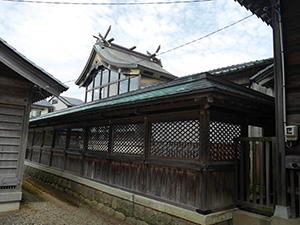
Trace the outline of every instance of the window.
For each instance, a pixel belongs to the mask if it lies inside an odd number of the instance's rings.
[[[95,89],[93,93],[93,101],[98,100],[100,98],[99,93],[100,95],[99,90],[100,89]]]
[[[138,89],[138,78],[140,77],[137,76],[130,79],[130,87],[129,91],[133,91]]]
[[[114,96],[118,94],[118,83],[116,83],[109,86],[109,96]]]
[[[111,83],[118,80],[119,78],[119,73],[118,73],[115,71],[111,71],[110,83]]]
[[[95,76],[93,80],[88,86],[86,89],[86,102],[96,101],[97,100],[125,93],[129,91],[133,91],[139,89],[139,76],[131,76],[119,73],[117,71],[113,70],[104,69],[104,70],[99,71],[97,75]]]
[[[95,82],[94,86],[95,88],[100,86],[101,78],[101,71],[96,75],[95,80],[95,81],[94,84]]]
[[[101,98],[107,98],[108,96],[108,86],[106,86],[102,88],[101,91]]]
[[[121,80],[119,87],[119,94],[125,93],[128,92],[128,80],[127,79],[122,81]]]
[[[30,113],[30,118],[32,118],[37,117],[41,115],[41,111],[40,110],[32,109]]]
[[[57,104],[58,103],[58,99],[53,99],[52,102],[52,104]]]
[[[88,91],[86,96],[87,96],[86,102],[88,102],[92,101],[92,90],[90,91]]]
[[[103,70],[102,77],[102,85],[104,85],[108,83],[109,81],[109,71],[107,70]]]

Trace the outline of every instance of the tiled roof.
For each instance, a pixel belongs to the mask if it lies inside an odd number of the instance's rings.
[[[269,0],[234,0],[240,3],[239,4],[243,6],[254,14],[255,14],[265,22],[269,25],[273,25],[271,23],[271,16],[272,18],[271,11],[271,1]]]
[[[269,59],[265,59],[248,62],[240,64],[232,65],[233,66],[224,67],[208,71],[207,72],[212,74],[215,75],[222,75],[231,73],[236,72],[250,68],[258,66],[265,64],[268,65],[273,63],[273,58],[267,58]]]
[[[84,103],[82,100],[75,98],[63,96],[62,96],[57,97],[62,100],[67,106],[75,106],[80,105]]]
[[[44,99],[39,101],[38,101],[33,104],[34,105],[36,106],[49,107],[53,108],[54,107],[51,103]]]

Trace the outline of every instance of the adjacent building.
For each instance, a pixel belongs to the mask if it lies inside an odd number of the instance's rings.
[[[2,39],[0,39],[0,126],[0,211],[14,210],[19,208],[20,201],[22,197],[21,189],[23,172],[23,168],[26,146],[28,126],[30,111],[32,103],[36,102],[50,96],[54,95],[58,96],[69,88],[63,84],[41,68],[36,65]]]

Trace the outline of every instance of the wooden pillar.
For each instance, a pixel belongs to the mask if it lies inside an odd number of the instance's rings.
[[[200,175],[200,180],[202,181],[200,184],[201,188],[200,193],[200,209],[195,210],[199,213],[203,214],[207,214],[211,212],[210,208],[209,193],[209,173],[208,169],[209,157],[209,132],[210,112],[207,110],[201,109],[200,111],[199,126],[200,127],[199,132],[199,153]]]
[[[283,78],[283,71],[282,58],[283,56],[281,46],[280,24],[279,17],[279,13],[281,12],[274,9],[280,5],[277,5],[278,0],[274,0],[274,5],[272,8],[272,17],[274,52],[274,75],[275,97],[275,115],[276,123],[275,121],[276,139],[276,153],[277,183],[277,205],[283,206],[287,206],[287,184],[285,164],[285,149],[284,126],[284,117],[286,108],[284,108],[285,94],[283,88],[284,81]]]

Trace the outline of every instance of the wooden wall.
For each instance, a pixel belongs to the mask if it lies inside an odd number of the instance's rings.
[[[241,135],[241,126],[225,122],[217,121],[210,123],[209,112],[192,110],[189,114],[187,110],[180,116],[172,117],[172,112],[163,117],[146,117],[128,118],[122,121],[117,120],[93,122],[92,124],[70,124],[48,127],[41,126],[30,129],[26,155],[26,159],[36,163],[52,167],[58,170],[62,170],[119,188],[181,206],[186,208],[199,209],[204,212],[208,210],[216,211],[233,206],[234,182],[234,158],[233,139]],[[217,130],[221,125],[223,130],[227,130],[229,136]],[[219,146],[216,149],[210,146]],[[209,137],[209,133],[214,135]]]
[[[29,112],[29,105],[28,101],[30,84],[27,81],[13,72],[6,68],[1,63],[0,81],[1,79],[0,88],[0,192],[10,192],[15,189],[20,190],[21,186],[22,178],[25,149],[25,145],[27,137]]]
[[[283,23],[284,53],[286,84],[287,111],[287,125],[296,125],[300,126],[300,12],[300,0],[290,0],[288,1],[281,1]],[[293,151],[293,154],[300,154],[300,141],[298,141],[293,148],[289,149]]]

